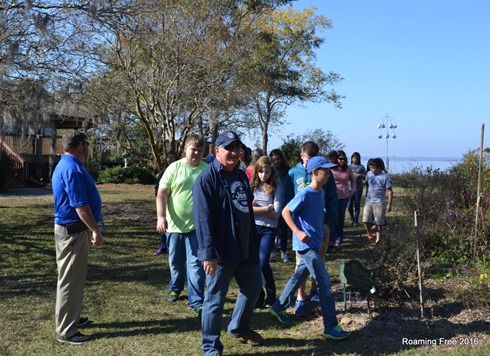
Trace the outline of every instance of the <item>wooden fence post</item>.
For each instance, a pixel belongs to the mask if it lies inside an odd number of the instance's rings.
[[[479,160],[478,182],[477,185],[477,199],[475,213],[475,227],[473,243],[473,258],[477,258],[478,244],[478,237],[479,239],[478,227],[479,213],[481,194],[481,183],[482,175],[483,155],[484,133],[484,124],[482,124],[481,129],[480,149]]]
[[[421,317],[423,320],[424,316],[424,306],[423,289],[422,276],[420,258],[419,237],[418,221],[417,216],[417,211],[414,211],[414,224],[416,231],[416,254],[418,273],[419,290],[420,298],[420,307]]]

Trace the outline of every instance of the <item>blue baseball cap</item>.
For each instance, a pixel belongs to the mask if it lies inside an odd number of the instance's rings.
[[[231,131],[223,131],[218,137],[215,142],[215,147],[225,147],[232,143],[233,142],[237,141],[241,144],[240,138],[239,137],[235,132]]]
[[[307,172],[310,173],[314,170],[321,168],[327,168],[329,169],[337,166],[337,165],[330,162],[324,157],[322,156],[317,156],[310,158],[307,162],[306,169],[307,167]]]

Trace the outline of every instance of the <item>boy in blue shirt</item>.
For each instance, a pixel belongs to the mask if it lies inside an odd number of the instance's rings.
[[[324,233],[323,229],[324,213],[325,207],[323,186],[330,177],[330,169],[336,166],[321,156],[316,156],[308,160],[306,167],[312,179],[311,184],[298,192],[282,211],[282,215],[286,223],[293,232],[293,249],[301,255],[301,259],[294,274],[286,285],[281,295],[271,307],[270,313],[282,323],[289,325],[293,323],[284,310],[294,303],[294,295],[299,286],[305,283],[310,273],[317,283],[320,303],[324,325],[323,338],[337,340],[346,338],[351,334],[342,329],[337,320],[334,300],[332,296],[330,279],[320,252]]]
[[[285,205],[301,190],[310,184],[312,175],[308,173],[306,165],[309,159],[319,155],[319,145],[312,141],[307,141],[301,145],[301,152],[300,156],[301,160],[297,165],[289,170],[286,182],[285,197]],[[325,192],[324,197],[325,203],[324,238],[322,248],[320,252],[324,259],[325,259],[329,241],[329,231],[337,224],[338,216],[338,200],[336,184],[332,175],[329,178],[322,188]],[[307,316],[307,308],[305,294],[305,285],[301,285],[298,291],[294,308],[296,316]],[[312,280],[310,292],[310,302],[315,303],[319,303],[319,301],[316,283]],[[300,255],[296,252],[296,269],[299,264]]]

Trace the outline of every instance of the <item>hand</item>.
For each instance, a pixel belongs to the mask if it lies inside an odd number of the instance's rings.
[[[329,238],[330,229],[326,223],[324,223],[323,226],[323,230],[324,234],[323,238],[324,240]]]
[[[94,231],[92,232],[91,243],[95,246],[100,246],[102,243],[102,233],[101,235],[100,231]]]
[[[386,213],[387,213],[391,212],[392,208],[390,204],[388,204],[386,208]]]
[[[207,275],[212,276],[216,273],[217,269],[217,265],[218,263],[217,259],[214,259],[210,260],[205,260],[203,263],[203,267],[204,271]]]
[[[307,243],[309,240],[310,239],[308,235],[303,231],[300,230],[296,233],[295,234],[302,243]]]
[[[164,217],[162,218],[158,218],[156,229],[159,233],[163,234],[166,233],[166,229],[167,225],[166,219]]]

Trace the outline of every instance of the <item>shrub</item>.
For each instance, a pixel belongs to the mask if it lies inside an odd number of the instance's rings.
[[[477,169],[467,162],[458,165],[447,171],[433,170],[429,168],[425,172],[415,171],[400,177],[401,184],[404,194],[398,201],[403,211],[411,214],[416,210],[420,218],[420,230],[422,235],[427,236],[427,247],[434,257],[440,257],[442,263],[459,263],[471,259],[478,259],[484,257],[488,244],[488,229],[485,217],[490,213],[488,204],[482,200],[481,205],[479,224],[479,230],[475,232],[475,204],[477,200]],[[488,168],[483,170],[482,189],[483,195],[490,187],[487,183],[490,176]]]
[[[134,166],[126,168],[119,166],[116,167],[108,168],[100,172],[98,176],[98,182],[102,183],[129,184],[154,184],[154,177],[149,174],[146,170],[138,166]]]
[[[91,176],[95,181],[99,181],[99,175],[102,170],[102,167],[99,161],[93,159],[89,159],[91,160],[84,162],[84,165],[86,169]]]
[[[13,166],[13,161],[7,155],[0,152],[0,191],[4,190],[9,179],[11,175]]]
[[[26,187],[38,188],[47,186],[46,185],[46,181],[45,183],[44,178],[39,178],[29,177],[25,179],[25,183]]]
[[[413,225],[413,219],[407,216],[403,217],[387,218],[388,225],[384,228],[381,239],[380,245],[372,249],[367,262],[369,268],[374,274],[379,295],[386,299],[394,301],[404,301],[408,295],[414,295],[410,291],[417,287],[418,277],[416,254],[416,231]],[[420,246],[421,254],[425,254],[423,237],[419,235],[421,239],[419,246]]]
[[[418,236],[423,276],[430,272],[442,269],[451,272],[461,266],[475,266],[489,263],[488,250],[490,239],[490,229],[487,223],[490,217],[490,203],[485,200],[490,191],[490,166],[488,153],[484,158],[484,166],[482,171],[478,223],[478,230],[475,230],[478,172],[478,161],[475,157],[475,152],[470,152],[463,162],[446,171],[436,170],[429,168],[424,170],[416,169],[409,173],[393,177],[393,184],[401,188],[401,192],[394,197],[395,211],[400,214],[395,218],[388,216],[388,226],[382,237],[382,241],[379,247],[372,250],[368,265],[375,274],[380,287],[380,293],[391,300],[403,300],[417,288],[416,236]],[[488,282],[485,277],[481,287],[470,303],[476,304],[480,295],[488,295]],[[418,227],[414,227],[414,211],[416,210]],[[488,272],[488,266],[481,270]]]

